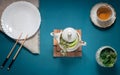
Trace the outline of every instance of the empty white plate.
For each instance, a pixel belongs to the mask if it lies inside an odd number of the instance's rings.
[[[16,2],[15,2],[9,5],[3,12],[1,18],[1,23],[3,30],[5,33],[6,34],[10,37],[14,39],[17,39],[20,34],[23,33],[21,38],[19,39],[24,39],[27,34],[28,36],[28,38],[32,36],[36,33],[40,26],[41,20],[41,16],[39,11],[34,5],[29,2],[23,1],[18,1]]]

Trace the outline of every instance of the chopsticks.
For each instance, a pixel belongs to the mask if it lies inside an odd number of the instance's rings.
[[[7,69],[10,70],[11,67],[15,60],[18,55],[18,54],[20,51],[27,38],[28,35],[26,35],[26,36],[22,43],[18,49],[15,55],[12,60],[12,61],[8,67]]]
[[[1,66],[1,68],[3,68],[10,57],[12,53],[14,50],[14,49],[16,46],[18,42],[22,35],[22,33],[21,33],[16,41],[14,45],[7,56],[5,60]]]
[[[4,67],[6,63],[10,57],[16,46],[22,35],[22,33],[21,33],[13,46],[6,58],[1,66],[1,68],[5,68]],[[12,61],[8,67],[8,69],[9,71],[12,65],[19,53],[26,40],[28,35],[26,35],[24,40],[22,42],[16,53],[13,58]]]

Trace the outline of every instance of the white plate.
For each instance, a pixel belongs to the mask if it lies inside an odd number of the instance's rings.
[[[95,25],[101,28],[105,28],[110,26],[115,22],[116,18],[116,13],[113,7],[110,5],[106,3],[99,3],[95,5],[94,5],[92,9],[91,8],[90,16],[91,20],[94,24]],[[110,19],[112,20],[106,24],[105,22],[105,25],[100,24],[97,20],[97,14],[96,13],[98,8],[102,6],[104,6],[105,5],[109,6],[112,10],[114,16]]]
[[[41,20],[41,16],[39,11],[34,5],[29,2],[23,1],[19,1],[15,2],[9,5],[3,12],[1,18],[1,24],[4,32],[10,37],[14,39],[18,39],[18,36],[22,33],[23,33],[21,38],[19,39],[24,39],[27,34],[28,36],[28,38],[32,36],[36,33],[40,26]]]

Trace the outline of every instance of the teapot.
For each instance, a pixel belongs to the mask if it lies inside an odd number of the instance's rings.
[[[67,52],[71,52],[76,50],[81,46],[85,46],[86,44],[87,43],[81,40],[81,36],[74,28],[70,27],[69,27],[67,28],[66,28],[62,31],[61,31],[58,33],[51,32],[50,35],[54,37],[57,41],[58,44],[62,50],[66,50]]]

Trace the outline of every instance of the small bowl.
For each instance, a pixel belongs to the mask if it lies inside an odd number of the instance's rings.
[[[98,49],[98,51],[96,52],[96,60],[99,65],[103,67],[113,67],[116,62],[117,59],[117,53],[115,49],[109,46],[104,46]],[[108,58],[106,56],[104,56],[104,59],[103,58],[102,56],[101,53],[103,53],[103,51],[105,51],[109,49],[109,51],[112,51],[113,53],[115,53],[115,58],[113,59],[114,62],[110,63],[109,62],[111,62],[111,60],[110,59],[107,59],[107,61],[106,60],[104,60],[105,58]],[[104,64],[105,62],[106,64]],[[110,56],[110,55],[107,55]],[[106,53],[104,52],[104,53]],[[112,57],[113,58],[113,57]],[[109,64],[108,63],[109,63]]]

